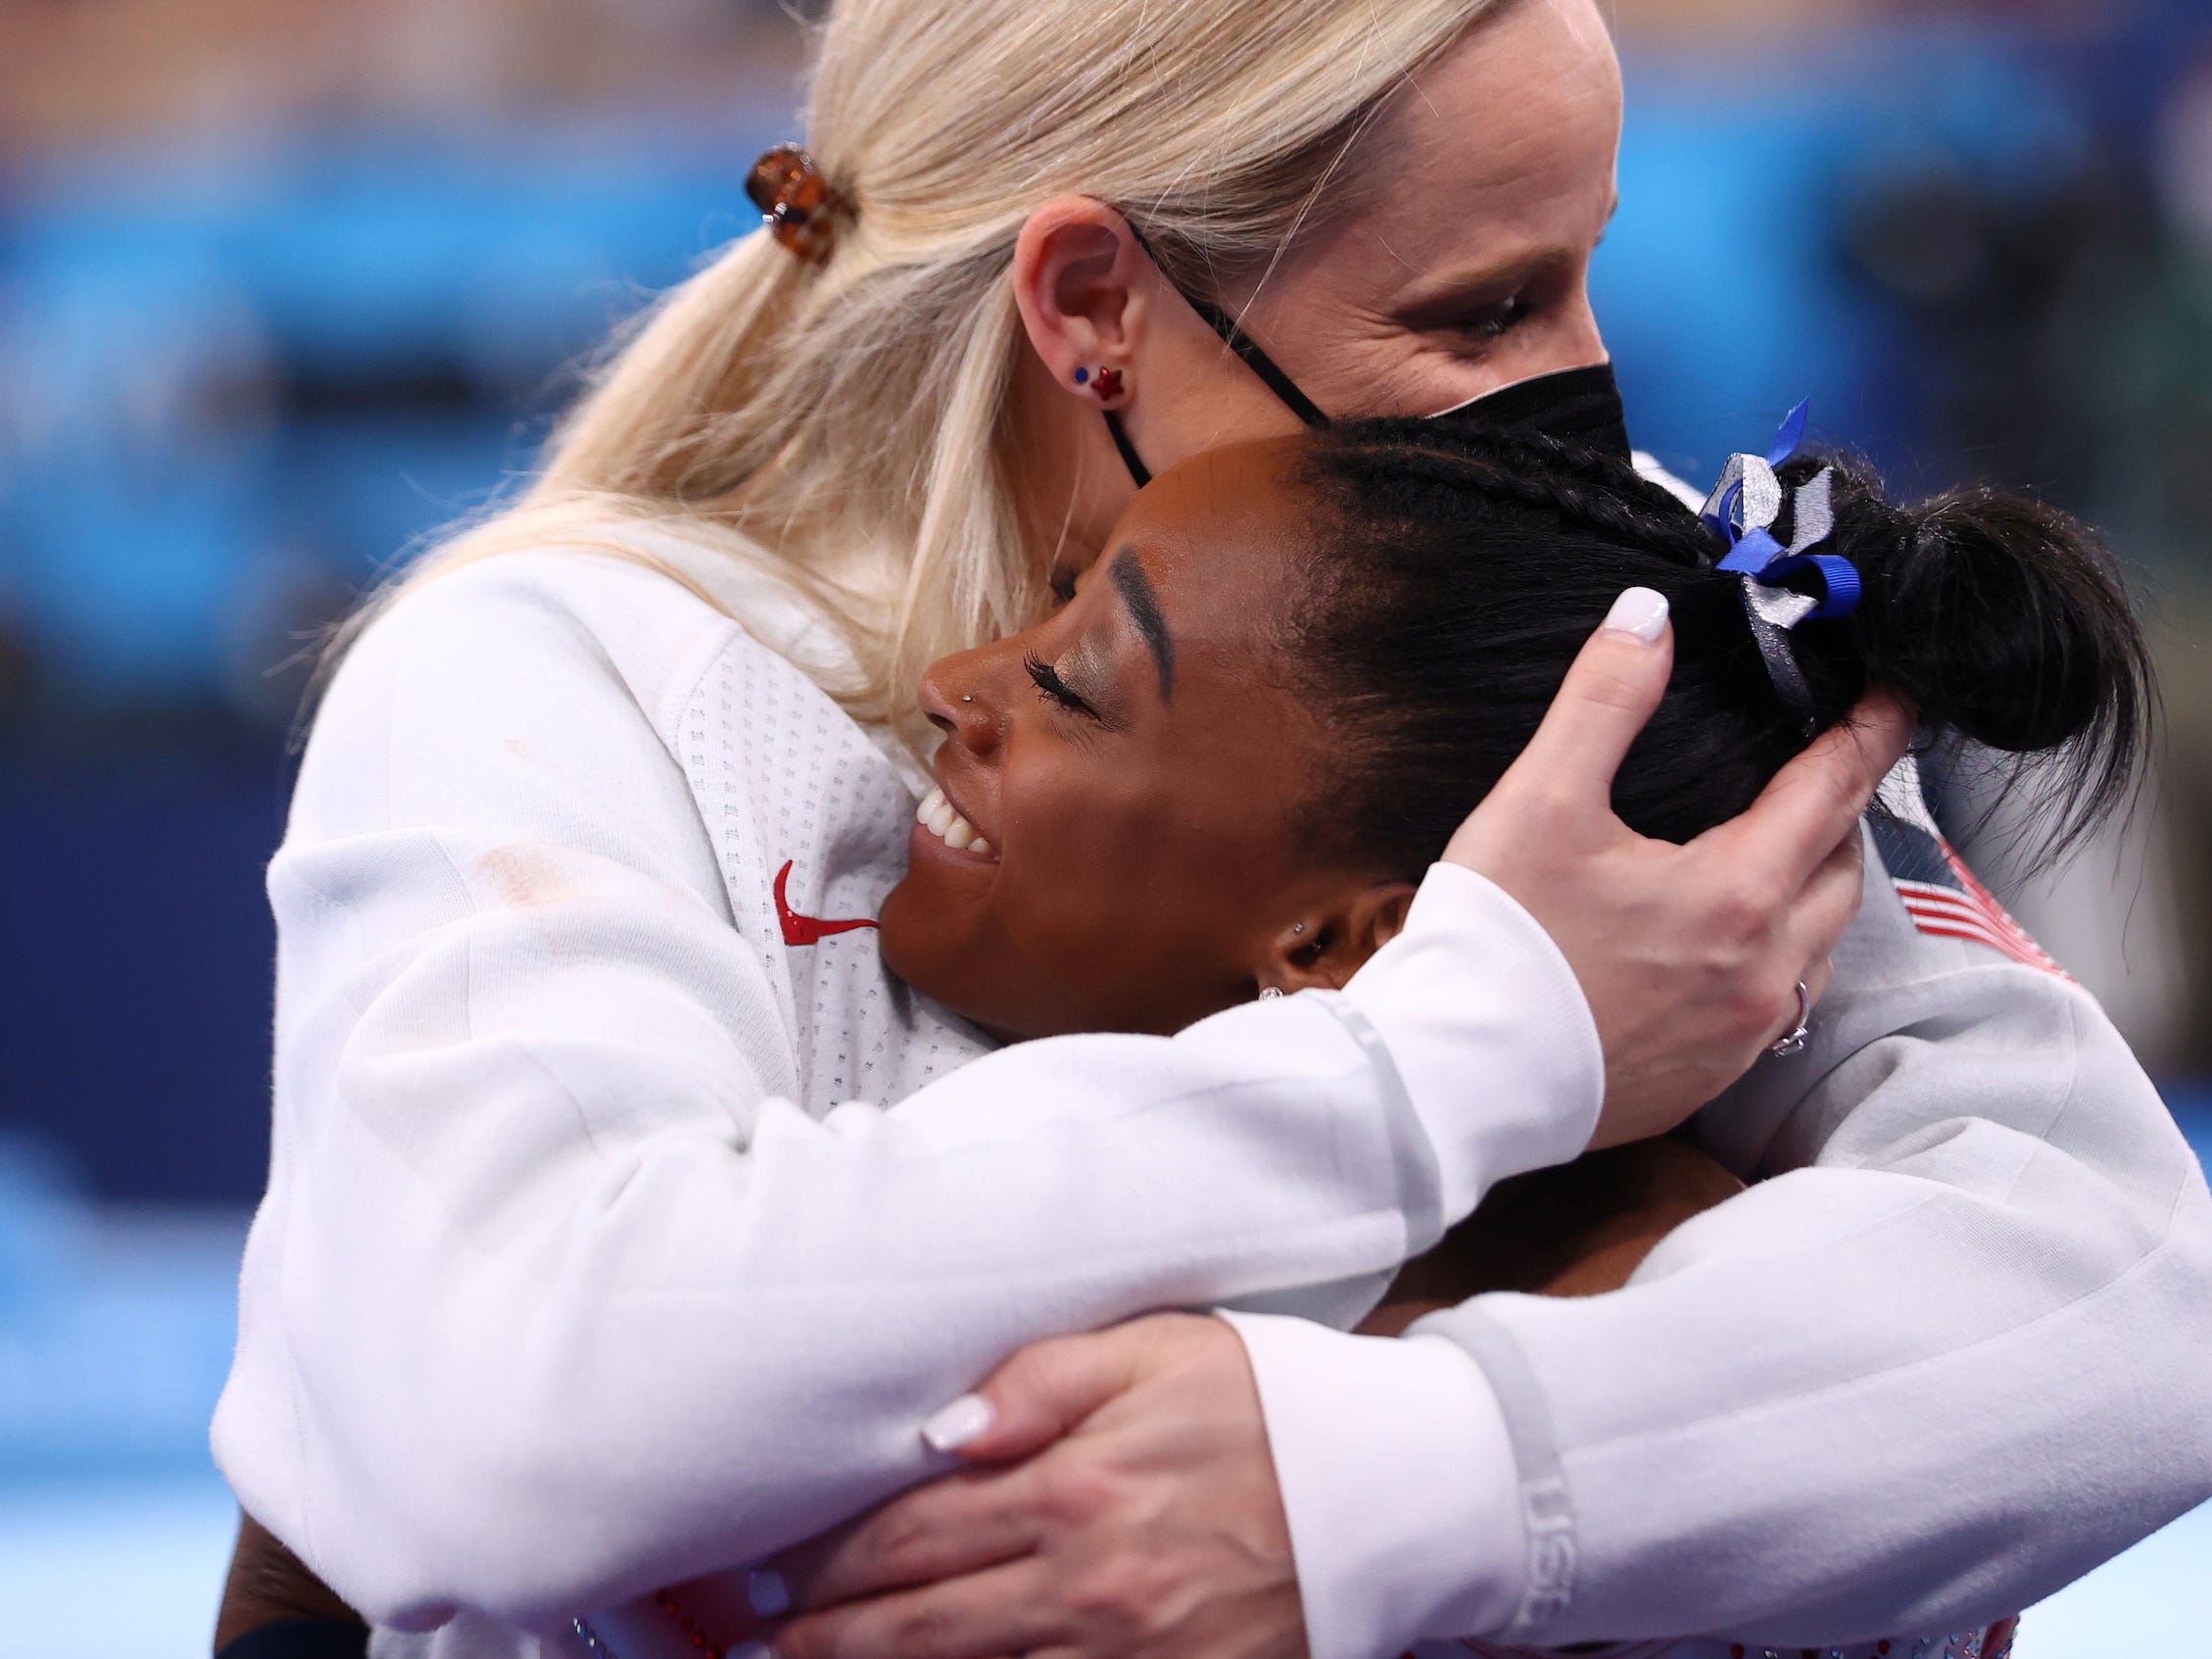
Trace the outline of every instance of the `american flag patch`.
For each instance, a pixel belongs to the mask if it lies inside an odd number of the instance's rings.
[[[1868,819],[1878,852],[1903,906],[1921,934],[1986,946],[2022,964],[2067,979],[2071,978],[1985,888],[1939,831],[1919,795],[1917,779],[1899,773],[1885,785],[1881,798],[1885,810]]]

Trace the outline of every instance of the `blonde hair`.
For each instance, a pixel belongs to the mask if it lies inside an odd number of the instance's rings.
[[[450,539],[403,580],[515,548],[600,544],[623,553],[621,527],[650,520],[770,568],[830,608],[849,632],[859,676],[837,692],[855,716],[903,725],[920,673],[934,659],[1025,624],[1035,611],[1042,572],[1019,534],[1008,400],[1023,337],[1008,271],[1018,235],[1032,209],[1056,193],[1086,194],[1129,210],[1174,279],[1210,298],[1226,273],[1258,274],[1319,202],[1336,164],[1392,89],[1504,0],[836,0],[818,30],[804,142],[853,210],[825,265],[802,265],[763,231],[740,239],[633,323],[556,432],[541,470],[513,503]]]

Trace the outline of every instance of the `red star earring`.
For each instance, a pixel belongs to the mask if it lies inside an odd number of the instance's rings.
[[[1079,366],[1074,372],[1074,381],[1080,386],[1091,386],[1103,403],[1110,403],[1124,393],[1124,377],[1123,370],[1103,367],[1094,372],[1086,366]]]

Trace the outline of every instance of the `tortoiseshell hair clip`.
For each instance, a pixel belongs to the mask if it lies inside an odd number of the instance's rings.
[[[804,261],[816,264],[828,258],[834,247],[837,216],[846,207],[843,199],[830,186],[813,158],[795,141],[775,146],[761,156],[746,180],[746,192],[783,248]]]

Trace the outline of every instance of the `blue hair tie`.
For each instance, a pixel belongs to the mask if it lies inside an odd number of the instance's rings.
[[[1810,551],[1830,539],[1835,527],[1833,502],[1834,468],[1827,468],[1793,494],[1786,490],[1776,474],[1803,447],[1809,416],[1809,403],[1801,403],[1785,421],[1766,456],[1740,454],[1731,458],[1701,516],[1728,549],[1715,567],[1740,577],[1744,610],[1778,696],[1809,723],[1815,719],[1813,701],[1789,636],[1803,621],[1841,619],[1856,610],[1864,591],[1860,574],[1849,559]],[[1794,505],[1793,540],[1785,548],[1771,532],[1786,505]],[[1787,582],[1807,569],[1820,576],[1820,597],[1797,591]]]

